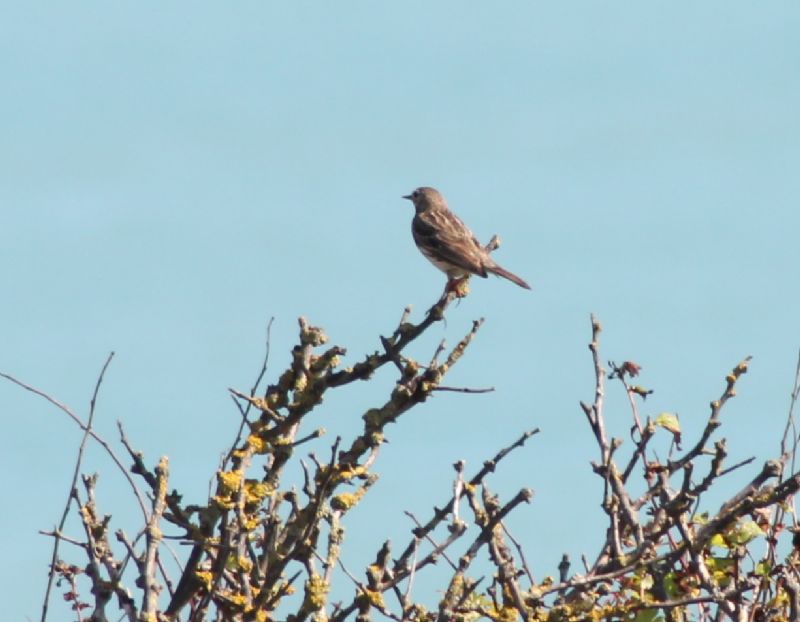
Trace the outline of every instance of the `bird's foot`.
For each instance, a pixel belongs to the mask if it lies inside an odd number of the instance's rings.
[[[458,299],[466,297],[469,293],[469,276],[459,278],[453,278],[449,279],[445,287],[444,294],[445,295],[452,293]]]

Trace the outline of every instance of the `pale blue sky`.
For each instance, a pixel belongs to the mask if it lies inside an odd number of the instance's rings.
[[[299,314],[320,325],[357,360],[393,328],[405,304],[414,304],[417,319],[440,292],[444,278],[416,251],[410,233],[411,206],[399,197],[420,185],[436,185],[480,238],[503,237],[496,259],[534,284],[530,293],[498,279],[473,281],[473,293],[408,354],[426,360],[438,339],[458,340],[476,317],[487,322],[448,384],[498,387],[490,395],[441,394],[392,429],[376,469],[383,477],[349,519],[352,547],[343,559],[358,575],[388,534],[400,546],[409,536],[405,508],[422,515],[450,492],[452,462],[465,457],[470,471],[528,427],[544,430],[489,481],[507,497],[526,484],[537,497],[511,521],[538,578],[553,572],[562,552],[593,557],[602,538],[598,489],[587,463],[597,455],[577,401],[592,398],[588,317],[593,310],[604,321],[603,359],[633,359],[643,365],[642,383],[656,390],[642,412],[678,411],[688,436],[700,429],[729,369],[748,353],[755,358],[724,418],[731,459],[774,454],[784,422],[800,338],[797,283],[800,176],[800,9],[795,2],[751,3],[726,1],[701,3],[313,3],[161,4],[91,2],[56,6],[5,3],[0,10],[0,133],[0,284],[0,369],[46,390],[84,414],[97,372],[110,349],[117,352],[99,398],[98,430],[112,440],[118,418],[152,465],[162,453],[170,455],[174,484],[199,503],[238,421],[225,388],[248,389],[259,367],[267,319],[274,315],[271,371],[287,364]],[[14,598],[6,602],[7,619],[38,617],[51,543],[35,531],[52,527],[64,502],[80,431],[52,407],[7,383],[0,383],[6,510],[0,514],[5,556],[0,582]],[[395,375],[388,369],[373,383],[337,391],[312,419],[330,431],[317,450],[357,430],[362,412],[390,391]],[[132,504],[109,462],[93,447],[85,468],[102,472],[98,501],[117,523],[132,531]],[[611,395],[608,420],[616,436],[626,436],[630,420],[621,395]],[[730,475],[734,487],[751,474]]]

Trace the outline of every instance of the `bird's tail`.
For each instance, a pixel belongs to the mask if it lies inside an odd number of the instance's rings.
[[[496,264],[495,265],[486,267],[487,271],[501,277],[505,278],[526,289],[531,289],[529,284],[521,278],[507,270]]]

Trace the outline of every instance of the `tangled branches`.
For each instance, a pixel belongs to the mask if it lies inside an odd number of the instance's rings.
[[[791,444],[778,459],[767,461],[748,483],[712,513],[702,501],[722,476],[750,464],[750,460],[728,466],[726,440],[711,441],[722,422],[722,413],[750,362],[745,358],[727,376],[722,394],[712,402],[703,433],[684,451],[678,417],[667,413],[642,420],[638,406],[652,391],[630,383],[641,369],[631,362],[601,364],[599,322],[592,316],[591,352],[594,370],[594,400],[581,406],[600,453],[592,467],[602,491],[601,506],[608,521],[594,564],[584,560],[583,572],[573,574],[566,554],[553,576],[536,579],[520,543],[510,534],[504,521],[510,513],[533,499],[533,491],[525,487],[505,502],[491,492],[487,480],[505,456],[524,445],[539,429],[526,431],[469,477],[462,461],[455,463],[454,489],[424,522],[409,513],[414,525],[407,543],[397,553],[386,540],[360,579],[342,564],[346,514],[363,499],[377,480],[373,468],[385,438],[385,429],[438,390],[482,391],[442,386],[443,379],[465,352],[482,324],[480,319],[450,352],[440,345],[426,365],[402,354],[406,347],[443,316],[456,294],[447,294],[434,305],[419,324],[409,323],[409,308],[390,337],[381,338],[382,348],[350,367],[341,368],[344,347],[328,346],[325,333],[302,319],[290,366],[264,392],[231,390],[243,417],[238,437],[217,472],[215,489],[204,505],[185,504],[179,492],[169,490],[168,458],[164,457],[151,469],[120,428],[121,441],[133,462],[129,472],[145,483],[148,502],[130,479],[143,514],[142,528],[133,539],[118,529],[112,535],[109,517],[99,513],[95,496],[96,476],[82,476],[83,492],[73,485],[67,506],[76,505],[84,529],[81,539],[65,535],[62,526],[47,535],[83,550],[86,566],[64,562],[55,552],[50,577],[59,579],[78,620],[106,620],[113,602],[126,620],[234,620],[239,621],[300,620],[365,621],[376,615],[398,621],[474,621],[665,620],[795,620],[800,612],[800,545],[786,524],[791,497],[800,487],[800,473],[784,473],[797,448],[790,411]],[[384,401],[364,412],[362,431],[349,441],[336,437],[325,460],[311,453],[309,463],[297,457],[297,448],[324,432],[303,428],[328,391],[366,379],[388,364],[397,368],[396,384]],[[623,456],[623,440],[609,435],[605,417],[606,380],[618,380],[632,410],[632,448]],[[452,570],[438,603],[425,605],[414,597],[414,584],[421,572],[443,558]],[[163,530],[170,529],[192,548],[183,561],[165,544]],[[343,577],[354,585],[350,600],[330,602],[332,583]],[[111,447],[66,407],[48,397],[78,422],[88,438],[96,439],[123,468]],[[302,485],[285,475],[293,460],[302,464]],[[666,438],[671,442],[667,459],[658,459],[655,443]],[[478,557],[492,569],[490,578],[475,576]],[[178,567],[181,577],[173,584],[167,568]],[[81,582],[89,581],[91,598],[81,596]],[[44,393],[4,376],[46,397]]]

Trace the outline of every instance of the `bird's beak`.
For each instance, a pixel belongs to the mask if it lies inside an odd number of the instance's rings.
[[[409,200],[412,200],[412,195],[410,194],[408,195],[403,195],[401,198]]]

